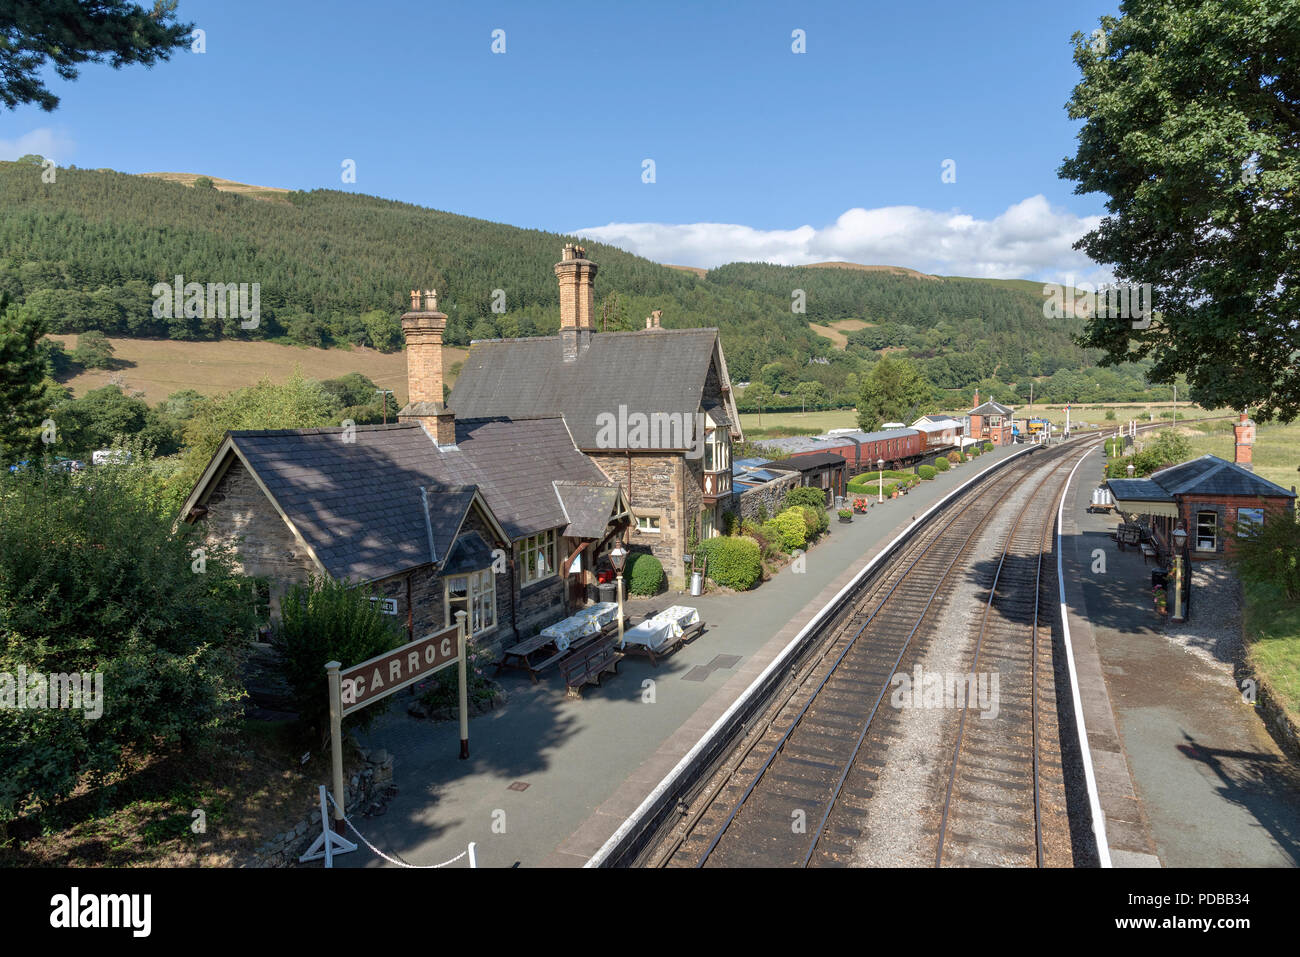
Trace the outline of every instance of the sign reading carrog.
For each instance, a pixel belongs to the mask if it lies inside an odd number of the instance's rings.
[[[442,631],[426,636],[340,672],[342,714],[345,716],[397,691],[456,662],[458,657],[458,627],[452,626]]]

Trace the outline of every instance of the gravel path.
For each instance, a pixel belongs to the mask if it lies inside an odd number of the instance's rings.
[[[1242,598],[1240,583],[1234,571],[1225,561],[1199,563],[1192,568],[1192,587],[1193,603],[1188,620],[1182,623],[1168,622],[1158,631],[1173,644],[1196,656],[1225,674],[1232,676],[1234,666],[1241,661],[1244,653],[1241,636]]]

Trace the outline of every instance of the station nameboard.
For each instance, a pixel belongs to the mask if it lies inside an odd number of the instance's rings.
[[[341,714],[346,716],[458,661],[458,627],[454,625],[445,630],[420,638],[340,672]]]

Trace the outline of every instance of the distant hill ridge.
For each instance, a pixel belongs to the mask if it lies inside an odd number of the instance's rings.
[[[348,343],[400,348],[400,332],[393,332],[411,287],[435,288],[448,319],[448,344],[466,345],[471,339],[553,334],[558,326],[558,290],[551,270],[563,244],[577,237],[496,223],[363,194],[333,190],[292,191],[212,177],[214,190],[192,188],[200,173],[128,174],[105,170],[59,169],[58,190],[40,182],[40,167],[0,162],[0,289],[38,310],[57,334],[97,328],[110,335],[180,339],[283,338],[307,344]],[[995,370],[1007,380],[1090,366],[1093,358],[1072,341],[1076,320],[1045,321],[1035,284],[933,276],[900,267],[831,262],[792,267],[738,262],[709,270],[666,266],[600,242],[583,242],[600,269],[596,282],[598,328],[638,329],[652,310],[662,309],[664,327],[720,327],[733,379],[744,382],[775,361],[786,365],[794,377],[827,377],[828,388],[888,350],[915,358],[942,388],[957,388]],[[152,316],[152,285],[179,275],[197,282],[258,282],[261,319],[256,329],[241,329],[237,318]],[[943,365],[948,359],[972,356],[957,373]],[[813,325],[833,329],[842,342],[825,337]],[[830,367],[809,365],[812,358],[833,360]]]

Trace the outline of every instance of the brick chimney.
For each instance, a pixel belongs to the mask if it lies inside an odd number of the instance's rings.
[[[574,361],[589,348],[594,330],[594,280],[598,267],[594,262],[586,259],[583,247],[571,243],[564,246],[561,260],[554,268],[559,284],[561,318],[560,335],[565,363]]]
[[[1234,425],[1235,445],[1235,464],[1253,472],[1252,454],[1255,437],[1255,423],[1249,419],[1246,411],[1241,411],[1239,422]]]
[[[408,375],[408,403],[398,414],[399,421],[415,421],[421,423],[439,446],[455,446],[455,416],[444,404],[443,336],[448,316],[437,311],[436,292],[432,290],[411,290],[411,310],[402,316],[401,323],[406,344]]]
[[[972,408],[978,408],[980,404],[979,397],[979,392],[977,387],[974,392],[973,403]]]

